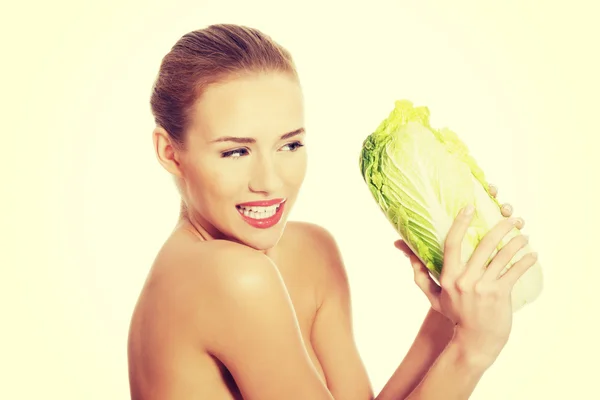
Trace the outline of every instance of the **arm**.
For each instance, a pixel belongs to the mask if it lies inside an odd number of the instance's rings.
[[[417,386],[427,373],[448,344],[454,331],[454,325],[445,317],[433,309],[430,309],[413,343],[405,357],[383,389],[378,395],[377,400],[382,400],[405,399]]]
[[[431,307],[415,340],[406,356],[375,400],[437,400],[441,398],[449,400],[462,400],[468,398],[494,357],[482,357],[480,351],[473,351],[472,340],[456,335],[455,326],[452,321]],[[324,297],[313,328],[313,339],[318,356],[324,368],[328,385],[335,399],[373,399],[373,395],[353,340],[351,322],[351,309],[348,280],[342,260],[333,237],[322,228],[314,227],[311,235],[316,241],[312,244],[319,249],[320,256],[326,263],[322,269],[327,271]],[[414,255],[408,254],[415,269],[415,281],[423,289],[434,290],[435,282],[430,278],[426,269]]]
[[[264,255],[238,245],[233,245],[225,252],[220,252],[212,267],[216,274],[211,280],[210,291],[205,298],[210,299],[212,311],[208,319],[203,325],[210,330],[209,337],[205,346],[208,352],[220,360],[231,373],[245,400],[305,399],[326,400],[334,399],[320,378],[306,351],[293,307],[284,284],[275,265]]]
[[[431,285],[427,288],[424,284],[420,285],[436,310],[442,310],[456,325],[452,339],[416,389],[408,396],[406,400],[432,400],[441,397],[451,400],[461,400],[469,398],[486,369],[492,364],[508,340],[512,324],[511,292],[514,285],[525,272],[535,264],[536,254],[526,254],[505,273],[501,274],[510,261],[527,242],[526,237],[519,235],[513,238],[493,256],[502,238],[520,222],[515,219],[502,220],[485,235],[465,265],[461,260],[461,245],[465,234],[469,226],[474,209],[467,207],[456,219],[446,239],[444,247],[444,264],[440,280],[441,287],[434,286],[425,266],[420,266],[420,274],[415,271],[419,281],[424,282],[429,278]]]
[[[438,400],[442,398],[448,400],[462,400],[468,398],[486,369],[487,364],[476,362],[474,357],[470,357],[458,340],[452,340],[453,326],[449,320],[431,308],[414,342],[406,356],[375,400]],[[346,327],[335,324],[336,319],[329,319],[330,323],[321,322],[322,336],[319,340],[323,345],[337,342],[337,347],[329,347],[328,353],[320,354],[319,358],[331,362],[331,371],[328,362],[324,362],[329,386],[336,399],[373,399],[372,395],[365,395],[367,388],[367,381],[356,371],[361,371],[354,345],[348,339],[350,335]],[[332,364],[336,359],[345,361],[336,365]],[[324,334],[328,326],[328,334]],[[339,341],[340,336],[345,340]]]
[[[432,308],[430,308],[415,340],[404,359],[380,394],[378,400],[405,398],[414,390],[427,373],[431,367],[450,341],[454,332],[454,324],[447,318]],[[408,257],[415,273],[415,283],[424,290],[435,290],[435,285],[429,277],[426,269],[419,259],[403,241],[398,241],[394,244]]]
[[[324,369],[329,388],[335,399],[373,399],[372,389],[355,345],[352,331],[350,290],[347,275],[339,249],[332,235],[323,228],[313,225],[309,227],[313,242],[309,245],[316,249],[324,272],[323,297],[313,328],[313,341],[317,355]],[[454,324],[435,310],[430,309],[410,350],[378,396],[377,400],[405,399],[417,386],[449,342],[454,331]]]
[[[304,244],[307,248],[311,248],[316,259],[307,261],[316,264],[319,273],[318,284],[320,288],[318,292],[319,305],[313,325],[311,338],[315,352],[323,368],[327,383],[329,389],[336,400],[373,400],[373,392],[370,381],[356,346],[353,333],[350,289],[347,274],[338,248],[332,236],[324,229],[316,225],[307,225],[308,235],[310,242]]]
[[[437,381],[437,372],[447,367],[446,363],[457,364],[458,369],[462,371],[460,376],[451,376],[457,369],[443,374],[451,381],[456,381],[464,377],[470,378],[471,382],[467,384],[467,392],[471,392],[481,373],[481,366],[469,364],[467,358],[456,356],[464,352],[458,351],[459,346],[454,341],[446,348],[450,342],[454,333],[454,323],[431,307],[418,334],[406,357],[402,362],[388,383],[380,394],[378,399],[385,399],[404,398],[413,391],[429,371],[428,378],[409,399],[422,397],[427,398],[432,380]],[[424,292],[436,291],[435,284],[429,279],[427,270],[419,259],[403,241],[397,241],[396,246],[405,253],[410,260],[415,272],[415,282]],[[508,218],[512,216],[512,206],[506,202],[501,209],[503,216]],[[490,195],[496,197],[498,193],[498,188],[490,184],[489,189]],[[522,229],[524,224],[523,220],[519,219],[517,228]],[[436,362],[441,353],[442,357]],[[445,386],[444,381],[439,384]],[[431,366],[435,367],[430,371]]]
[[[355,344],[352,329],[350,293],[347,276],[335,241],[325,230],[311,231],[312,244],[319,247],[315,255],[325,268],[323,297],[313,327],[311,340],[326,376],[327,386],[321,382],[306,352],[289,297],[275,266],[262,254],[237,246],[219,254],[226,255],[215,262],[214,271],[219,271],[219,276],[211,278],[211,293],[205,293],[215,300],[211,318],[213,340],[207,346],[208,351],[223,362],[232,374],[245,399],[285,399],[370,400],[374,398],[370,383]],[[447,328],[447,321],[433,310],[428,315],[409,353],[377,399],[403,399],[419,382],[446,343],[439,340],[439,329]]]
[[[463,400],[469,398],[483,374],[490,364],[479,362],[465,350],[466,346],[462,345],[460,340],[452,339],[440,356],[435,362],[425,377],[408,397],[401,397],[407,400],[434,400],[442,398],[449,400]]]

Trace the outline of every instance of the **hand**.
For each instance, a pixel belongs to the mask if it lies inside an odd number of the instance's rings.
[[[455,325],[455,339],[468,354],[475,355],[482,363],[491,364],[508,340],[512,325],[511,291],[514,284],[536,261],[535,254],[527,254],[507,272],[499,277],[506,265],[527,242],[526,237],[519,234],[503,247],[487,265],[487,261],[507,233],[514,227],[522,229],[524,221],[518,218],[508,218],[503,220],[490,230],[477,247],[465,266],[461,261],[461,244],[473,216],[462,212],[456,218],[447,236],[444,251],[444,263],[440,279],[441,287],[432,279],[427,269],[403,241],[397,241],[395,245],[410,258],[415,273],[415,281],[427,296],[433,309],[449,318]],[[500,208],[504,217],[512,216],[512,207],[507,203]],[[490,184],[490,191],[495,198],[497,189]]]

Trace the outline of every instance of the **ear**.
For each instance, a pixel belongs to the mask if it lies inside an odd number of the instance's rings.
[[[160,164],[170,173],[176,177],[181,177],[182,175],[180,160],[181,160],[180,151],[174,143],[165,129],[161,127],[156,127],[153,132],[153,142],[156,156]]]

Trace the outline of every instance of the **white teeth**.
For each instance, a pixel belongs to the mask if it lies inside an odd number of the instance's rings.
[[[259,207],[255,206],[249,207],[239,207],[245,210],[247,210],[251,212],[256,212],[258,213],[275,211],[278,207],[278,205],[273,205],[275,206],[263,207]]]
[[[238,207],[239,212],[248,217],[255,219],[262,219],[269,218],[275,215],[281,204],[267,207],[259,207],[255,206],[249,207]]]

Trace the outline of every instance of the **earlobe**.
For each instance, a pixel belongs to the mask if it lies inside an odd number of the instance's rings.
[[[180,178],[181,174],[180,165],[178,152],[173,144],[171,139],[167,132],[161,127],[157,127],[153,132],[153,143],[156,156],[160,164],[170,173]]]

